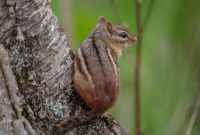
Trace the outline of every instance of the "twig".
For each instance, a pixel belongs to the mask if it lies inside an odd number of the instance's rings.
[[[194,124],[199,112],[200,108],[200,92],[199,95],[198,95],[195,107],[190,120],[186,131],[186,135],[191,135]]]
[[[147,11],[146,16],[145,16],[143,25],[142,26],[141,19],[141,8],[142,0],[135,0],[136,12],[136,24],[138,37],[136,38],[138,39],[137,42],[136,54],[135,69],[135,119],[136,135],[140,135],[142,134],[141,131],[140,108],[140,77],[141,57],[142,39],[143,32],[146,27],[147,27],[151,14],[154,0],[150,0],[150,2]]]
[[[141,135],[141,128],[140,111],[140,68],[141,56],[142,40],[142,34],[141,17],[141,2],[143,1],[139,0],[135,0],[136,12],[136,19],[137,33],[138,35],[137,40],[138,38],[137,43],[136,53],[135,70],[135,123],[136,131],[136,135]]]

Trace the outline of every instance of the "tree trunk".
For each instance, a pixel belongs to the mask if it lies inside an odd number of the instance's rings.
[[[40,134],[44,135],[49,134],[57,134],[54,128],[56,123],[61,120],[68,121],[69,125],[73,118],[75,120],[81,117],[81,122],[75,126],[66,125],[71,128],[63,134],[78,134],[82,135],[89,134],[93,135],[97,134],[102,135],[108,135],[112,134],[121,135],[127,135],[125,131],[114,119],[107,115],[101,118],[94,118],[90,110],[80,99],[78,95],[73,88],[72,76],[73,74],[73,52],[69,47],[64,33],[59,25],[56,17],[54,16],[50,6],[50,0],[1,0],[0,3],[0,135],[27,135]]]

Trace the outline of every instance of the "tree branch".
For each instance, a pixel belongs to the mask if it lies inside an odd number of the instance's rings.
[[[134,91],[135,95],[135,119],[136,135],[140,135],[142,134],[141,130],[140,105],[140,93],[141,89],[140,84],[141,86],[140,82],[141,70],[140,72],[141,66],[141,57],[142,41],[143,33],[147,26],[151,15],[154,0],[150,0],[150,1],[145,18],[144,19],[143,26],[141,21],[142,19],[141,14],[141,10],[142,0],[135,0],[136,16],[136,25],[138,38],[137,43],[136,55],[135,68],[135,87]]]
[[[1,65],[0,76],[1,83],[0,86],[0,93],[2,93],[7,85],[9,92],[9,96],[15,99],[11,102],[14,103],[13,109],[18,119],[22,119],[21,121],[17,121],[13,124],[9,124],[10,130],[4,130],[3,135],[12,132],[15,134],[33,134],[32,129],[36,130],[36,134],[49,134],[47,135],[55,134],[53,125],[58,121],[64,119],[69,120],[76,117],[83,116],[81,117],[87,121],[73,127],[64,134],[106,134],[127,135],[124,129],[112,118],[108,116],[101,118],[94,118],[90,115],[84,115],[91,113],[89,108],[82,102],[73,87],[72,79],[73,73],[73,52],[68,46],[65,34],[60,27],[57,20],[52,11],[50,5],[49,0],[37,0],[31,1],[11,0],[5,0],[0,2],[0,43],[3,43],[4,52],[8,52],[8,59]],[[5,121],[8,120],[13,121],[11,113],[5,114],[0,112],[0,114],[7,115]],[[0,104],[0,110],[6,107],[10,109],[9,105],[5,106]],[[13,129],[16,126],[20,132],[15,133]],[[1,76],[2,71],[6,73],[6,77]],[[86,120],[93,118],[90,122]],[[6,82],[12,83],[6,85]],[[23,122],[25,122],[25,127],[23,126]],[[11,67],[11,70],[7,67]]]
[[[18,87],[17,87],[15,79],[12,73],[12,71],[9,65],[9,59],[7,53],[3,47],[2,43],[1,45],[0,43],[0,63],[3,77],[5,82],[4,82],[7,87],[6,88],[7,92],[9,97],[5,97],[12,101],[10,102],[15,112],[17,118],[12,122],[15,133],[20,135],[21,134],[27,134],[28,131],[28,134],[33,135],[35,134],[34,131],[31,126],[29,122],[22,116],[21,111],[19,99],[16,94],[18,91]],[[26,126],[26,130],[25,130],[22,125],[24,124]],[[26,131],[27,129],[27,133]]]

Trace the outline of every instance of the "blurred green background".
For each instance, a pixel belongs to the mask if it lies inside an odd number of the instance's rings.
[[[200,95],[200,0],[154,0],[152,11],[148,25],[143,35],[141,78],[141,124],[143,135],[190,135],[186,132],[190,129],[192,130],[191,135],[196,135],[200,135],[200,109],[196,105],[198,101],[198,95]],[[79,46],[97,23],[97,18],[102,15],[106,17],[106,19],[114,23],[120,23],[128,27],[131,32],[136,35],[135,6],[134,0],[114,0],[114,4],[109,0],[52,0],[52,7],[59,20],[63,27],[69,41],[69,45],[75,52]],[[116,119],[130,134],[134,134],[135,130],[134,125],[134,67],[136,44],[124,51],[119,63],[121,71],[121,90],[119,99],[116,106],[112,109],[110,111]],[[145,17],[150,0],[142,0],[142,20]],[[195,124],[190,125],[192,122]]]

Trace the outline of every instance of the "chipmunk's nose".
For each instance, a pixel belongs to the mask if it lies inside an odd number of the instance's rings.
[[[135,43],[137,41],[137,37],[133,36],[132,35],[130,39],[131,43]]]

